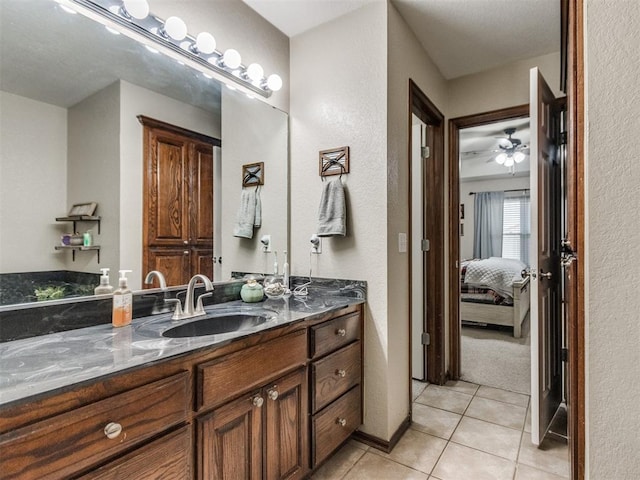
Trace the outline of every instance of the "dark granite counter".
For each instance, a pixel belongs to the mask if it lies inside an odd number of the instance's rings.
[[[266,322],[246,330],[198,337],[176,338],[167,338],[161,335],[166,330],[180,324],[196,321],[204,317],[172,322],[168,313],[134,319],[130,327],[114,328],[109,324],[99,325],[6,342],[0,345],[0,405],[24,399],[31,396],[51,391],[155,361],[197,350],[225,344],[242,337],[302,320],[351,305],[364,303],[366,285],[360,282],[356,284],[340,285],[309,286],[309,296],[303,297],[292,296],[287,299],[271,299],[253,304],[233,301],[205,307],[208,314],[240,312],[261,314],[267,317]]]

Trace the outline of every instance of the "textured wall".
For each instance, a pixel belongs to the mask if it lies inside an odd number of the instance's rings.
[[[640,91],[637,80],[640,74],[638,26],[640,22],[640,4],[635,0],[592,0],[587,2],[586,30],[587,140],[587,251],[588,273],[586,287],[588,291],[587,320],[587,389],[588,466],[590,479],[624,479],[637,478],[640,471],[640,419],[638,369],[640,362],[640,322],[637,303],[638,269],[640,262],[640,222],[638,217],[640,210],[640,169],[633,141],[640,130]]]

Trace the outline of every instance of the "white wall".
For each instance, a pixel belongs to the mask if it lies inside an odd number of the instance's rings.
[[[149,0],[150,11],[163,19],[176,14],[186,22],[190,34],[195,35],[202,31],[208,31],[215,37],[218,51],[224,52],[227,48],[234,48],[240,52],[244,66],[256,62],[262,65],[266,75],[276,72],[283,80],[283,88],[265,101],[284,111],[289,111],[289,38],[240,0]]]
[[[129,276],[130,280],[129,285],[132,289],[141,289],[142,277],[148,272],[142,272],[142,216],[143,200],[142,196],[143,178],[143,127],[137,119],[137,115],[144,115],[170,124],[218,138],[221,132],[220,119],[208,112],[126,82],[120,80],[120,173],[120,242],[121,246],[119,268],[134,270]]]
[[[277,251],[280,270],[284,261],[283,252],[288,249],[288,119],[286,114],[266,104],[257,102],[238,92],[224,88],[222,92],[222,222],[221,250],[217,253],[223,255],[222,279],[229,279],[232,271],[269,273],[273,271],[274,254],[262,252],[261,235],[271,235],[271,252]],[[253,239],[232,237],[242,190],[242,165],[264,161],[264,185],[260,187],[262,226],[254,229]]]
[[[71,254],[67,253],[66,270],[100,273],[100,268],[111,268],[112,281],[117,278],[120,249],[120,192],[119,188],[120,176],[120,144],[119,139],[120,123],[119,112],[120,88],[118,81],[68,109],[67,211],[75,204],[80,203],[95,202],[99,205],[95,213],[101,217],[100,235],[96,223],[80,222],[76,227],[80,234],[91,229],[94,244],[101,247],[99,265],[96,251],[77,252],[73,262]]]
[[[316,230],[318,209],[323,183],[318,173],[318,151],[350,145],[350,173],[342,176],[347,192],[347,237],[322,238],[322,254],[313,257],[313,276],[367,280],[369,297],[365,314],[365,432],[384,438],[389,438],[389,393],[392,382],[389,376],[387,307],[386,210],[387,201],[386,122],[387,71],[386,58],[386,5],[376,2],[291,39],[291,108],[290,126],[291,266],[294,275],[309,275],[310,237]]]
[[[66,197],[67,151],[67,113],[66,109],[0,91],[0,273],[57,270],[63,269],[68,251],[54,251],[54,245],[60,244],[60,234],[72,231],[71,224],[56,223],[54,218],[68,214]]]
[[[461,259],[473,259],[474,216],[474,203],[475,197],[468,193],[473,192],[500,191],[514,189],[529,188],[529,177],[515,177],[509,176],[502,179],[497,179],[481,180],[469,182],[462,182],[460,185],[460,203],[465,204],[465,219],[460,222],[464,224],[464,235],[460,240],[460,255]]]
[[[634,144],[621,139],[635,139],[640,129],[640,91],[637,84],[640,74],[638,27],[640,23],[640,4],[634,0],[607,1],[591,0],[586,3],[586,87],[587,169],[586,173],[587,269],[586,361],[587,375],[587,457],[588,479],[610,479],[637,478],[640,471],[640,419],[638,369],[640,362],[640,324],[637,305],[638,271],[640,264],[640,222],[637,217],[640,210],[640,168]]]

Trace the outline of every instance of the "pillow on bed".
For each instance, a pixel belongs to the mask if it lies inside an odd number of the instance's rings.
[[[521,280],[521,271],[526,268],[525,264],[519,260],[496,257],[490,257],[490,258],[471,262],[467,264],[464,283],[479,286],[487,286],[503,296],[513,297],[513,282]]]

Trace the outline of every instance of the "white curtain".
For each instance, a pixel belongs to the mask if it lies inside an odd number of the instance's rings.
[[[474,258],[502,257],[503,226],[504,192],[479,192],[475,194],[474,207],[474,243],[473,254]]]

